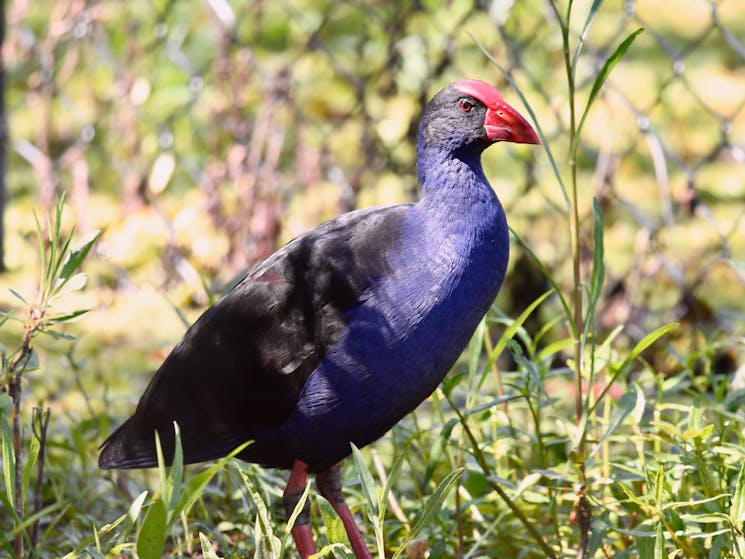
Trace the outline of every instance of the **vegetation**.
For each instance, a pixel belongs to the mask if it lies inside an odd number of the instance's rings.
[[[383,4],[372,2],[135,2],[14,2],[7,8],[7,99],[14,150],[9,154],[6,265],[0,296],[2,367],[0,382],[0,555],[12,557],[290,557],[291,539],[279,502],[286,474],[227,459],[205,465],[144,471],[100,472],[96,448],[133,407],[151,373],[186,327],[242,270],[306,227],[353,207],[407,200],[414,191],[413,145],[419,108],[430,95],[450,80],[468,75],[499,84],[508,100],[526,108],[540,130],[544,151],[502,146],[486,152],[485,168],[507,209],[516,242],[505,287],[453,371],[430,399],[377,444],[355,452],[343,471],[350,506],[366,523],[369,546],[381,557],[724,557],[745,557],[745,423],[742,372],[745,264],[745,134],[744,11],[739,2],[627,2],[625,12],[601,2],[494,2],[487,11],[471,1]],[[323,498],[312,496],[314,530],[326,545],[319,556],[351,557],[340,522]]]

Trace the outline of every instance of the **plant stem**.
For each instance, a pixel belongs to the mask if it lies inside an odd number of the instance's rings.
[[[568,100],[570,113],[568,162],[570,177],[570,191],[571,207],[569,219],[569,229],[572,258],[573,281],[572,288],[572,318],[574,334],[573,346],[574,373],[576,382],[575,393],[575,409],[577,425],[586,430],[586,424],[583,420],[584,412],[582,366],[583,307],[582,279],[581,275],[578,195],[576,158],[577,146],[576,138],[577,132],[574,71],[570,48],[569,36],[571,12],[573,1],[569,0],[565,17],[561,16],[556,3],[552,0],[551,5],[561,29],[562,37],[564,61],[568,87]],[[578,471],[580,488],[577,492],[576,517],[580,532],[580,547],[577,557],[582,559],[587,551],[591,518],[591,511],[586,498],[586,478],[585,469],[586,449],[584,433],[579,439],[575,461]]]
[[[498,484],[492,480],[493,473],[473,433],[467,423],[466,419],[460,410],[448,394],[444,394],[452,409],[458,416],[461,424],[471,444],[474,457],[484,473],[489,484],[498,494],[510,509],[525,527],[547,557],[557,559],[556,553],[544,540],[534,525],[516,504]]]

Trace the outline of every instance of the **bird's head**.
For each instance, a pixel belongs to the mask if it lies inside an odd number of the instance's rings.
[[[493,143],[503,141],[516,143],[539,144],[540,142],[532,126],[515,109],[505,102],[498,90],[491,85],[479,80],[468,79],[454,82],[439,92],[428,104],[423,114],[420,127],[420,142],[430,146],[438,145],[454,153],[466,152],[479,153]]]

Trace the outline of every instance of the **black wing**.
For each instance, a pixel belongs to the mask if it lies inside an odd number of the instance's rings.
[[[291,467],[291,459],[268,441],[261,441],[261,434],[281,424],[294,408],[302,388],[330,346],[334,344],[345,328],[345,312],[359,304],[376,278],[388,273],[387,252],[398,240],[401,222],[408,205],[354,211],[324,224],[292,241],[249,273],[240,284],[206,312],[192,326],[157,371],[138,404],[135,414],[104,442],[98,464],[104,468],[135,468],[157,466],[154,438],[157,429],[167,461],[172,456],[174,445],[173,422],[179,423],[185,464],[220,458],[248,439],[258,440],[241,455],[245,459],[280,467]]]

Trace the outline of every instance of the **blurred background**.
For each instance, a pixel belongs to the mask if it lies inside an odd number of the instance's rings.
[[[245,270],[306,229],[353,208],[416,200],[417,186],[414,156],[418,119],[426,100],[451,81],[469,76],[496,84],[522,114],[530,113],[482,48],[507,71],[527,100],[562,176],[569,177],[568,94],[560,29],[548,4],[541,0],[474,0],[386,2],[376,0],[174,1],[13,0],[4,3],[3,84],[9,134],[0,203],[3,218],[0,311],[19,307],[8,287],[33,300],[38,280],[38,249],[34,216],[52,212],[57,196],[65,195],[64,229],[83,239],[101,227],[105,232],[84,265],[89,285],[59,301],[64,308],[93,310],[68,329],[78,340],[35,338],[43,367],[24,376],[26,398],[52,408],[52,453],[62,456],[60,480],[45,489],[87,515],[110,514],[111,486],[90,482],[101,477],[92,458],[106,434],[132,410],[147,381],[191,321]],[[604,210],[606,283],[596,316],[602,337],[613,333],[612,345],[621,355],[653,329],[673,320],[681,325],[642,354],[648,371],[677,379],[701,392],[713,389],[713,379],[737,380],[745,388],[745,40],[745,3],[741,0],[616,0],[605,2],[596,15],[577,65],[577,108],[582,110],[602,63],[632,31],[645,28],[611,74],[588,117],[579,145],[578,171],[583,277],[590,278],[593,242],[593,197]],[[545,148],[499,144],[485,152],[483,165],[513,228],[568,291],[572,273],[567,204]],[[550,287],[539,267],[514,243],[508,275],[496,306],[514,318]],[[557,302],[553,299],[524,325],[546,345],[562,336]],[[62,521],[64,542],[84,538],[92,521]],[[576,1],[570,36],[575,45],[591,1]],[[16,348],[24,331],[10,321],[0,329],[0,343]],[[567,358],[557,351],[558,368]]]
[[[154,367],[185,328],[173,308],[183,309],[189,320],[235,276],[302,231],[352,208],[414,200],[417,188],[414,153],[418,116],[429,97],[452,80],[470,76],[496,84],[522,113],[526,109],[477,44],[481,44],[511,75],[529,102],[562,172],[566,172],[568,104],[560,33],[547,4],[538,0],[477,2],[282,1],[122,2],[18,0],[6,3],[7,30],[3,50],[9,140],[5,187],[3,284],[33,294],[37,268],[32,210],[48,213],[59,193],[66,193],[67,220],[83,236],[100,227],[106,230],[87,269],[91,278],[87,291],[69,304],[95,309],[80,326],[85,332],[75,350],[91,361],[90,373],[116,384],[123,374],[132,399],[138,392],[131,377]],[[731,375],[741,361],[745,298],[745,5],[739,0],[641,0],[606,2],[593,23],[577,73],[579,106],[583,106],[598,68],[624,37],[641,26],[644,30],[614,70],[584,129],[578,166],[588,268],[591,261],[591,199],[597,196],[606,215],[606,291],[598,319],[605,330],[624,325],[617,343],[636,340],[663,322],[680,321],[677,338],[648,356],[662,374],[706,367]],[[485,171],[506,208],[510,223],[560,280],[569,280],[571,256],[566,226],[566,205],[545,151],[503,144],[485,153]],[[539,270],[515,247],[499,306],[514,316],[549,286]],[[590,2],[576,2],[575,13],[586,13]],[[12,297],[3,288],[0,305]]]
[[[184,329],[175,307],[191,319],[238,274],[305,229],[352,208],[414,200],[417,195],[414,148],[419,113],[431,95],[452,80],[473,76],[499,85],[508,100],[525,113],[519,99],[478,46],[478,42],[510,73],[530,104],[560,167],[566,168],[568,107],[560,37],[550,9],[542,2],[277,2],[32,2],[8,2],[4,51],[9,132],[3,283],[33,294],[37,267],[32,212],[49,212],[57,195],[66,193],[68,222],[83,236],[100,227],[106,231],[87,270],[92,278],[87,291],[68,303],[96,310],[84,320],[76,357],[92,359],[86,378],[124,386],[123,410],[129,409],[152,369]],[[640,26],[645,29],[613,73],[586,126],[578,162],[588,269],[591,262],[591,198],[597,196],[606,214],[606,294],[598,318],[604,328],[625,327],[617,343],[637,339],[664,322],[682,321],[675,338],[648,355],[662,374],[706,367],[732,375],[741,359],[745,290],[745,5],[738,1],[638,1],[606,3],[592,26],[577,77],[581,106],[601,64],[623,38]],[[569,280],[571,256],[566,228],[566,204],[547,157],[540,149],[500,145],[485,153],[485,170],[506,208],[511,224],[559,279]],[[516,248],[499,306],[514,316],[549,287],[538,268]]]

